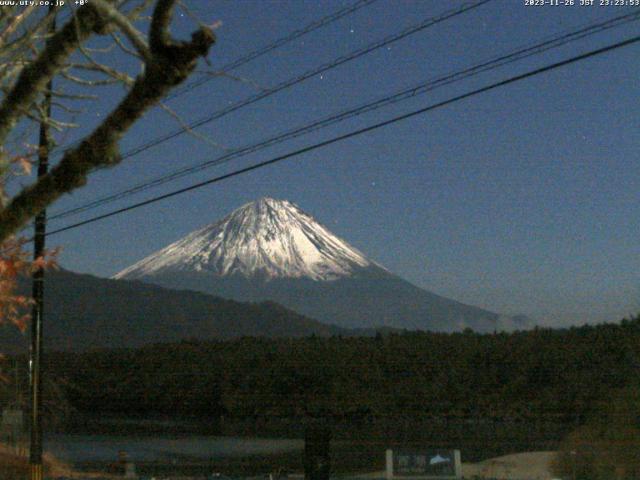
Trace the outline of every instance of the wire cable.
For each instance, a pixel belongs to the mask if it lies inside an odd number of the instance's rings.
[[[425,107],[408,113],[393,117],[387,120],[328,139],[241,169],[219,176],[143,201],[48,232],[47,236],[56,234],[74,229],[151,204],[234,177],[322,148],[396,123],[458,102],[505,86],[532,77],[631,45],[640,42],[640,35],[557,62],[491,84]]]
[[[265,46],[244,55],[226,64],[219,69],[222,72],[228,72],[246,64],[291,42],[301,37],[330,24],[363,8],[372,4],[379,0],[358,0],[352,5],[339,10],[329,15],[312,22],[307,25],[284,36]],[[214,79],[216,77],[208,77],[193,82],[177,89],[165,97],[165,101],[169,101],[202,85]],[[56,152],[77,146],[81,141],[76,141],[69,144],[57,147]]]
[[[130,158],[158,145],[177,137],[189,131],[202,126],[286,89],[290,88],[305,81],[370,53],[445,21],[477,8],[494,0],[480,0],[470,4],[464,4],[457,8],[448,10],[440,15],[429,18],[400,32],[386,37],[378,41],[312,69],[296,77],[288,79],[273,87],[248,97],[174,131],[156,138],[124,153],[122,159]]]
[[[436,89],[527,58],[606,30],[640,19],[640,10],[635,12],[614,17],[605,21],[592,23],[571,32],[547,38],[532,45],[520,48],[512,52],[486,60],[460,71],[435,78],[394,94],[324,118],[256,143],[235,149],[217,158],[179,169],[175,171],[138,184],[121,191],[99,198],[83,205],[65,210],[50,217],[50,220],[59,219],[75,215],[164,184],[183,177],[233,160],[285,141],[329,126],[353,117],[430,92]]]
[[[303,36],[321,28],[376,2],[378,0],[360,0],[351,5],[313,22],[300,29],[294,31],[259,49],[253,51],[226,64],[219,69],[223,72],[227,72],[238,68],[243,65],[252,61]],[[209,77],[188,84],[183,87],[176,90],[166,97],[165,100],[171,100],[197,88],[214,79]]]

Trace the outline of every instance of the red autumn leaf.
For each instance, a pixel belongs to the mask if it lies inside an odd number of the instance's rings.
[[[56,259],[60,249],[54,249],[45,253],[45,255],[33,261],[29,261],[29,256],[23,247],[27,239],[17,238],[12,238],[0,245],[0,324],[7,323],[15,326],[23,332],[27,329],[30,319],[30,307],[33,303],[33,299],[27,296],[16,294],[18,275],[29,275],[40,268],[47,269],[57,267]]]
[[[31,161],[27,158],[22,156],[18,157],[15,157],[12,161],[18,165],[24,175],[30,175],[32,171],[32,165]]]

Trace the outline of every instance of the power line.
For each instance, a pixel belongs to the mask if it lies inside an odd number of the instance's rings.
[[[301,37],[330,24],[363,8],[372,4],[379,0],[358,0],[352,5],[339,10],[331,14],[314,21],[299,29],[293,31],[287,35],[278,39],[267,45],[244,55],[226,64],[220,68],[220,72],[228,72],[248,63]],[[196,81],[177,89],[169,95],[165,97],[165,100],[171,100],[212,80],[215,77],[208,77],[203,79]],[[75,141],[70,144],[56,148],[57,151],[70,148],[78,145],[81,141]]]
[[[353,117],[432,91],[436,89],[541,53],[632,21],[637,21],[640,17],[640,10],[635,12],[619,16],[600,22],[592,23],[564,34],[553,36],[529,46],[522,47],[512,52],[486,60],[460,71],[435,78],[394,94],[330,116],[253,144],[236,149],[217,158],[188,167],[182,168],[149,181],[143,182],[116,193],[105,196],[80,206],[63,211],[50,217],[50,219],[60,219],[86,211],[189,175],[227,162],[285,141],[329,126]]]
[[[361,57],[373,51],[386,46],[439,23],[462,14],[494,0],[481,0],[471,4],[465,4],[455,9],[450,9],[439,15],[427,19],[400,32],[386,37],[378,41],[321,65],[296,77],[288,79],[272,88],[246,98],[179,129],[138,146],[122,154],[122,160],[129,158],[151,148],[174,138],[188,131],[199,127],[281,91],[350,61]],[[60,218],[57,216],[51,218]]]
[[[227,72],[235,69],[241,66],[305,35],[323,27],[351,14],[364,7],[368,6],[378,0],[359,0],[352,5],[337,11],[327,16],[312,22],[304,27],[276,40],[270,44],[247,54],[232,61],[220,68],[221,72]],[[166,97],[166,100],[171,100],[200,86],[212,80],[213,78],[209,77],[191,83],[175,91],[170,95]]]
[[[626,40],[604,47],[518,75],[509,78],[471,91],[399,116],[332,138],[244,168],[216,177],[122,208],[49,232],[47,235],[52,235],[73,229],[144,206],[215,183],[247,173],[329,145],[405,120],[489,91],[578,62],[596,56],[633,44],[640,42],[640,36],[636,36]]]
[[[457,8],[449,10],[437,16],[429,18],[400,32],[386,37],[378,41],[321,65],[298,76],[284,81],[274,87],[248,97],[213,113],[186,126],[147,142],[124,153],[122,159],[129,158],[160,144],[177,137],[189,131],[202,126],[238,110],[305,81],[358,58],[447,20],[479,7],[494,0],[480,0],[470,4],[464,4]]]

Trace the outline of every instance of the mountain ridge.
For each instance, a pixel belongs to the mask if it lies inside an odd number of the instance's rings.
[[[332,325],[327,325],[302,315],[273,302],[243,303],[195,291],[174,291],[160,286],[138,281],[104,279],[90,275],[61,270],[46,272],[44,337],[46,350],[78,351],[105,348],[133,348],[154,343],[177,342],[192,339],[225,340],[244,336],[289,337],[348,335],[348,330]],[[26,351],[28,338],[10,325],[2,325],[0,329],[0,350],[4,353],[17,353]],[[22,292],[29,293],[30,279],[22,277],[19,287]]]
[[[272,300],[308,317],[344,328],[374,328],[385,327],[439,331],[454,331],[469,328],[482,332],[527,328],[529,320],[524,316],[510,317],[446,298],[418,287],[390,272],[338,237],[290,201],[264,198],[242,206],[220,220],[195,231],[116,274],[113,278],[136,279],[174,289],[195,290],[240,301]]]
[[[255,276],[268,280],[275,278],[310,278],[316,280],[331,280],[351,274],[354,269],[376,265],[358,250],[333,234],[309,215],[291,202],[266,197],[257,201],[248,203],[235,210],[221,220],[208,225],[189,234],[185,237],[150,255],[113,276],[114,279],[137,278],[160,273],[167,270],[188,271],[204,271],[221,276],[240,275],[250,278]]]

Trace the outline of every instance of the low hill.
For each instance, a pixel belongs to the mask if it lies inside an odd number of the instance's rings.
[[[137,349],[51,354],[45,355],[46,369],[63,387],[68,401],[78,414],[146,418],[199,418],[198,426],[211,429],[202,433],[231,435],[288,437],[302,435],[305,419],[323,418],[334,426],[335,440],[366,440],[368,449],[378,441],[382,453],[392,442],[438,448],[458,448],[464,451],[463,459],[467,462],[522,451],[555,451],[563,438],[590,418],[600,418],[603,412],[619,413],[627,400],[611,404],[621,390],[640,384],[640,317],[619,323],[557,330],[545,329],[499,334],[402,332],[370,337],[247,338],[212,342],[195,341],[149,346]],[[637,399],[634,391],[621,399]],[[363,446],[362,458],[369,458]]]
[[[158,342],[172,342],[187,339],[226,339],[247,336],[282,337],[297,337],[315,334],[321,336],[346,333],[343,329],[327,325],[303,316],[272,302],[242,303],[192,291],[176,291],[135,281],[104,279],[62,270],[47,273],[45,296],[45,347],[50,350],[83,350],[107,347],[135,347]],[[12,328],[4,327],[0,330],[0,351],[24,351],[26,339]],[[29,283],[25,280],[22,286],[26,291]]]

